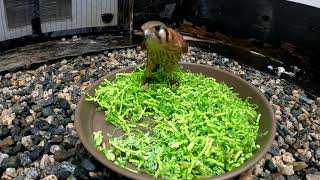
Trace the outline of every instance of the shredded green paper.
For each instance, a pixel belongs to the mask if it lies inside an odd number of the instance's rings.
[[[109,132],[109,139],[110,149],[103,146],[103,136],[101,131],[95,132],[94,137],[97,147],[107,158],[120,166],[135,172],[143,172],[162,179],[196,179],[225,173],[238,167],[253,155],[253,151],[259,147],[255,142],[258,132],[260,114],[256,112],[257,107],[242,99],[229,87],[224,84],[216,82],[216,80],[202,75],[180,70],[174,73],[180,85],[174,87],[164,82],[165,78],[159,73],[154,75],[159,79],[163,79],[163,81],[151,83],[146,88],[143,84],[145,79],[145,73],[143,69],[138,68],[130,73],[118,73],[114,81],[104,80],[97,89],[93,97],[88,96],[87,100],[96,102],[105,113],[106,120],[126,133],[120,137],[113,136],[112,132]],[[134,169],[129,167],[128,164],[135,165]]]

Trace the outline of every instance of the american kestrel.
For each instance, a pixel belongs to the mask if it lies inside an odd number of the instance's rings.
[[[188,45],[181,34],[173,29],[168,27],[163,23],[159,21],[150,21],[145,23],[140,27],[143,31],[145,39],[144,38],[143,48],[145,48],[147,52],[147,57],[146,68],[147,78],[151,78],[153,70],[158,70],[159,68],[163,68],[163,70],[169,74],[175,71],[180,60],[182,56],[182,54],[188,52]]]

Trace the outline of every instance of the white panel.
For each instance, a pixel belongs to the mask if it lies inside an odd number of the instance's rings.
[[[3,0],[0,0],[0,41],[2,41],[6,39],[5,30],[6,29],[5,24],[5,17],[3,12],[4,12]]]
[[[93,12],[92,7],[92,2],[90,1],[86,1],[86,6],[87,12],[86,21],[87,27],[91,27],[92,25],[92,19],[91,21],[92,17],[91,19],[92,15],[92,10]]]
[[[103,23],[101,18],[102,10],[102,1],[104,0],[97,0],[97,4],[98,6],[96,11],[96,15],[97,19],[96,22],[97,22],[96,26],[98,26],[102,24]]]
[[[86,4],[87,0],[81,0],[81,9],[79,13],[81,14],[81,27],[87,27],[87,11]]]
[[[303,4],[316,7],[319,8],[320,8],[320,0],[289,0],[287,1],[296,2],[302,4]]]
[[[112,4],[111,8],[112,6],[112,11],[114,15],[114,19],[113,20],[112,25],[118,25],[117,21],[118,23],[118,1],[116,0],[111,0]]]
[[[72,0],[72,20],[68,20],[53,22],[42,23],[42,28],[43,32],[49,32],[69,29],[73,29],[89,27],[106,26],[117,25],[117,17],[118,5],[117,0]],[[107,24],[102,21],[101,16],[102,13],[113,13],[114,17],[112,21]]]
[[[97,11],[98,7],[97,4],[97,0],[92,0],[91,3],[92,3],[91,6],[92,7],[91,14],[91,22],[92,26],[97,26],[98,22],[98,18],[97,14],[98,15]]]

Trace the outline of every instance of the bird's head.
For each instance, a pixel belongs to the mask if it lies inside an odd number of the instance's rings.
[[[151,21],[144,23],[141,27],[141,28],[144,34],[145,39],[158,39],[160,41],[164,41],[166,40],[168,35],[167,26],[163,23],[159,21]]]

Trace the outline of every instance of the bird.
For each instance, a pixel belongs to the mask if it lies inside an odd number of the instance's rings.
[[[175,71],[178,66],[179,61],[180,61],[183,54],[188,52],[188,44],[181,34],[173,29],[169,27],[160,21],[148,21],[141,26],[144,36],[144,40],[142,44],[142,49],[145,49],[147,53],[146,64],[145,63],[146,69],[146,75],[147,81],[152,79],[152,73],[162,68],[166,72],[169,77]]]

